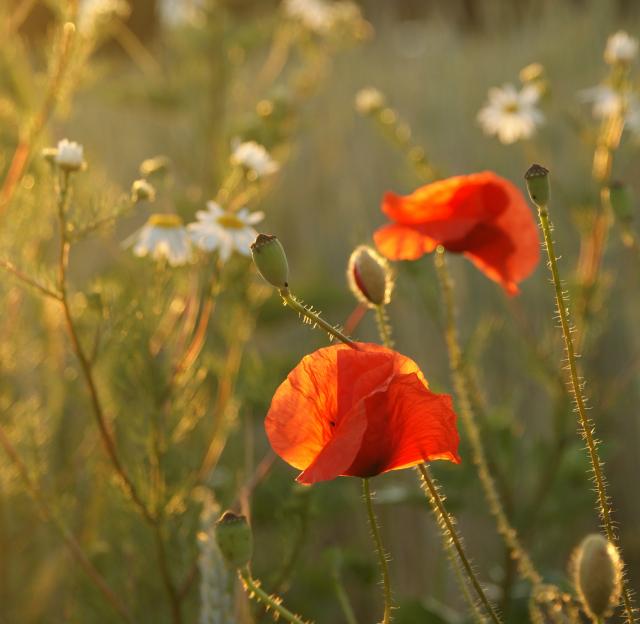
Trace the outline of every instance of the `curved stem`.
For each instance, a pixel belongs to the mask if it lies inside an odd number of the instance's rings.
[[[418,464],[418,470],[419,470],[430,497],[438,511],[441,520],[456,550],[467,575],[480,601],[486,610],[487,613],[495,624],[500,624],[501,621],[494,608],[486,596],[467,557],[450,515],[447,511],[441,498],[436,485],[432,479],[425,464]]]
[[[306,319],[310,324],[319,326],[333,337],[354,348],[357,348],[356,343],[345,335],[338,329],[322,319],[319,313],[307,308],[295,299],[288,289],[280,289],[280,294],[287,305],[296,311]]]
[[[245,588],[250,597],[253,597],[260,602],[269,610],[274,611],[274,620],[280,618],[292,624],[309,624],[283,606],[280,598],[276,596],[267,594],[264,590],[261,589],[259,581],[253,579],[247,567],[238,570],[239,577],[242,581]]]
[[[495,518],[498,532],[502,537],[518,567],[519,574],[530,581],[536,593],[542,583],[542,579],[520,541],[518,534],[508,519],[498,494],[495,482],[490,472],[486,455],[471,403],[468,384],[464,374],[462,356],[455,319],[455,307],[452,284],[446,264],[444,248],[438,247],[435,256],[435,264],[445,309],[445,335],[451,372],[459,413],[463,422],[471,447],[473,461],[477,469],[490,512]]]
[[[617,535],[615,531],[611,505],[606,486],[606,481],[601,460],[597,449],[598,443],[594,436],[595,426],[594,422],[588,418],[586,411],[586,402],[583,393],[583,387],[577,367],[577,360],[570,328],[568,303],[563,290],[558,268],[553,239],[551,233],[552,229],[547,206],[541,205],[537,207],[542,230],[555,292],[556,304],[565,346],[568,364],[571,390],[574,396],[582,436],[586,444],[593,475],[593,481],[596,488],[598,509],[607,538],[613,544],[618,544]],[[628,624],[632,624],[636,621],[626,575],[623,579],[623,600],[626,613],[626,620]]]
[[[384,612],[382,624],[389,624],[391,617],[392,602],[391,591],[387,560],[387,556],[384,549],[377,520],[373,506],[369,482],[369,479],[363,478],[363,490],[369,521],[372,535],[377,554],[382,575],[384,602]]]

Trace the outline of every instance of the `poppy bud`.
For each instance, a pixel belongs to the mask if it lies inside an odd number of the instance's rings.
[[[527,171],[524,176],[529,194],[532,201],[537,207],[542,207],[548,205],[550,191],[549,184],[549,171],[544,167],[538,164],[533,164]]]
[[[623,183],[619,182],[612,182],[610,186],[604,189],[604,196],[605,200],[610,206],[616,218],[623,223],[629,223],[633,218],[633,199],[631,189]]]
[[[616,547],[600,534],[591,534],[586,537],[577,548],[573,557],[573,581],[585,611],[593,618],[601,618],[613,607],[617,605],[620,599],[622,574],[622,563]]]
[[[276,288],[282,289],[288,287],[288,264],[284,248],[276,236],[264,234],[259,234],[251,247],[252,256],[255,264],[259,272],[266,281]]]
[[[216,524],[216,537],[218,545],[223,556],[229,565],[239,568],[246,566],[249,562],[252,556],[253,544],[252,532],[245,516],[236,514],[230,511],[225,511]]]
[[[138,179],[133,182],[131,189],[131,202],[136,203],[146,200],[152,202],[155,200],[155,189],[146,179]]]
[[[349,259],[347,273],[347,277],[350,289],[356,298],[371,307],[377,306],[389,303],[393,284],[393,280],[388,262],[369,246],[361,245],[354,250]]]

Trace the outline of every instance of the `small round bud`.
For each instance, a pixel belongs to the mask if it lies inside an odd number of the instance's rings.
[[[216,524],[216,539],[221,552],[223,556],[229,565],[239,568],[247,565],[252,557],[253,545],[252,531],[244,515],[238,515],[230,511],[225,511]]]
[[[368,87],[360,90],[357,92],[355,100],[355,107],[357,112],[363,115],[371,115],[380,112],[385,105],[385,98],[383,93],[377,89],[372,87]]]
[[[616,218],[623,223],[628,223],[632,221],[634,212],[633,207],[633,197],[632,192],[629,186],[620,182],[612,182],[611,185],[603,190],[604,198],[606,202],[611,208]]]
[[[545,71],[543,65],[537,62],[535,62],[528,65],[521,69],[519,73],[519,77],[522,83],[527,83],[536,82],[543,79]]]
[[[168,173],[170,166],[170,160],[167,156],[159,155],[145,160],[140,164],[139,169],[140,174],[144,177],[149,177],[157,175],[160,176]]]
[[[638,52],[638,41],[629,35],[624,31],[618,31],[609,37],[606,46],[604,54],[605,62],[611,65],[628,65],[634,60]]]
[[[361,245],[354,250],[349,259],[347,271],[347,278],[350,289],[356,298],[371,307],[377,306],[389,303],[393,286],[393,279],[391,270],[387,261],[369,246]]]
[[[524,175],[529,195],[532,201],[538,207],[546,206],[548,204],[550,192],[549,179],[549,171],[544,167],[538,164],[533,164]]]
[[[282,289],[288,287],[288,264],[286,254],[282,245],[276,236],[264,234],[259,234],[254,242],[251,246],[252,257],[259,272],[266,281],[276,288]]]
[[[46,161],[52,165],[54,165],[56,161],[57,149],[53,147],[47,147],[42,149],[41,154],[42,158]]]
[[[145,201],[153,202],[155,199],[155,189],[146,179],[138,179],[133,182],[131,189],[131,202],[136,203],[147,200]]]
[[[619,603],[621,591],[622,573],[623,565],[620,556],[616,547],[600,534],[591,534],[586,537],[577,548],[573,556],[572,565],[573,582],[582,603],[584,609],[592,618],[601,618]]]

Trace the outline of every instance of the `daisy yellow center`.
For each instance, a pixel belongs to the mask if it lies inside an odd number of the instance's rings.
[[[504,106],[504,111],[505,113],[514,114],[518,112],[519,112],[519,106],[517,102],[510,102]]]
[[[217,223],[223,227],[227,229],[241,229],[246,227],[246,224],[233,214],[229,213],[225,213],[218,217],[217,218]]]
[[[158,213],[150,216],[147,223],[152,226],[161,228],[165,228],[169,229],[174,228],[178,228],[182,226],[182,219],[178,215],[172,214],[166,214]]]

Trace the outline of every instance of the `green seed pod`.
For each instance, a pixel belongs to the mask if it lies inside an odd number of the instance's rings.
[[[527,171],[524,176],[529,194],[532,201],[536,206],[541,207],[547,206],[550,194],[549,175],[549,171],[541,165],[533,164]]]
[[[347,273],[348,284],[355,297],[371,307],[389,303],[393,286],[393,278],[388,262],[369,246],[361,245],[354,250],[349,259]]]
[[[623,563],[616,547],[600,534],[591,534],[584,538],[574,553],[572,563],[572,570],[573,582],[582,603],[585,612],[593,618],[602,618],[620,602]]]
[[[226,511],[216,523],[216,539],[221,552],[228,564],[234,567],[239,568],[246,566],[252,558],[253,542],[252,532],[245,516],[236,514],[230,511]]]
[[[280,289],[288,288],[288,264],[286,254],[282,245],[275,235],[259,234],[255,241],[251,246],[251,249],[254,262],[259,272],[265,280],[273,286]]]
[[[603,190],[605,200],[610,206],[616,218],[623,223],[630,223],[633,219],[633,197],[632,192],[628,185],[620,182],[612,182],[610,186]]]

